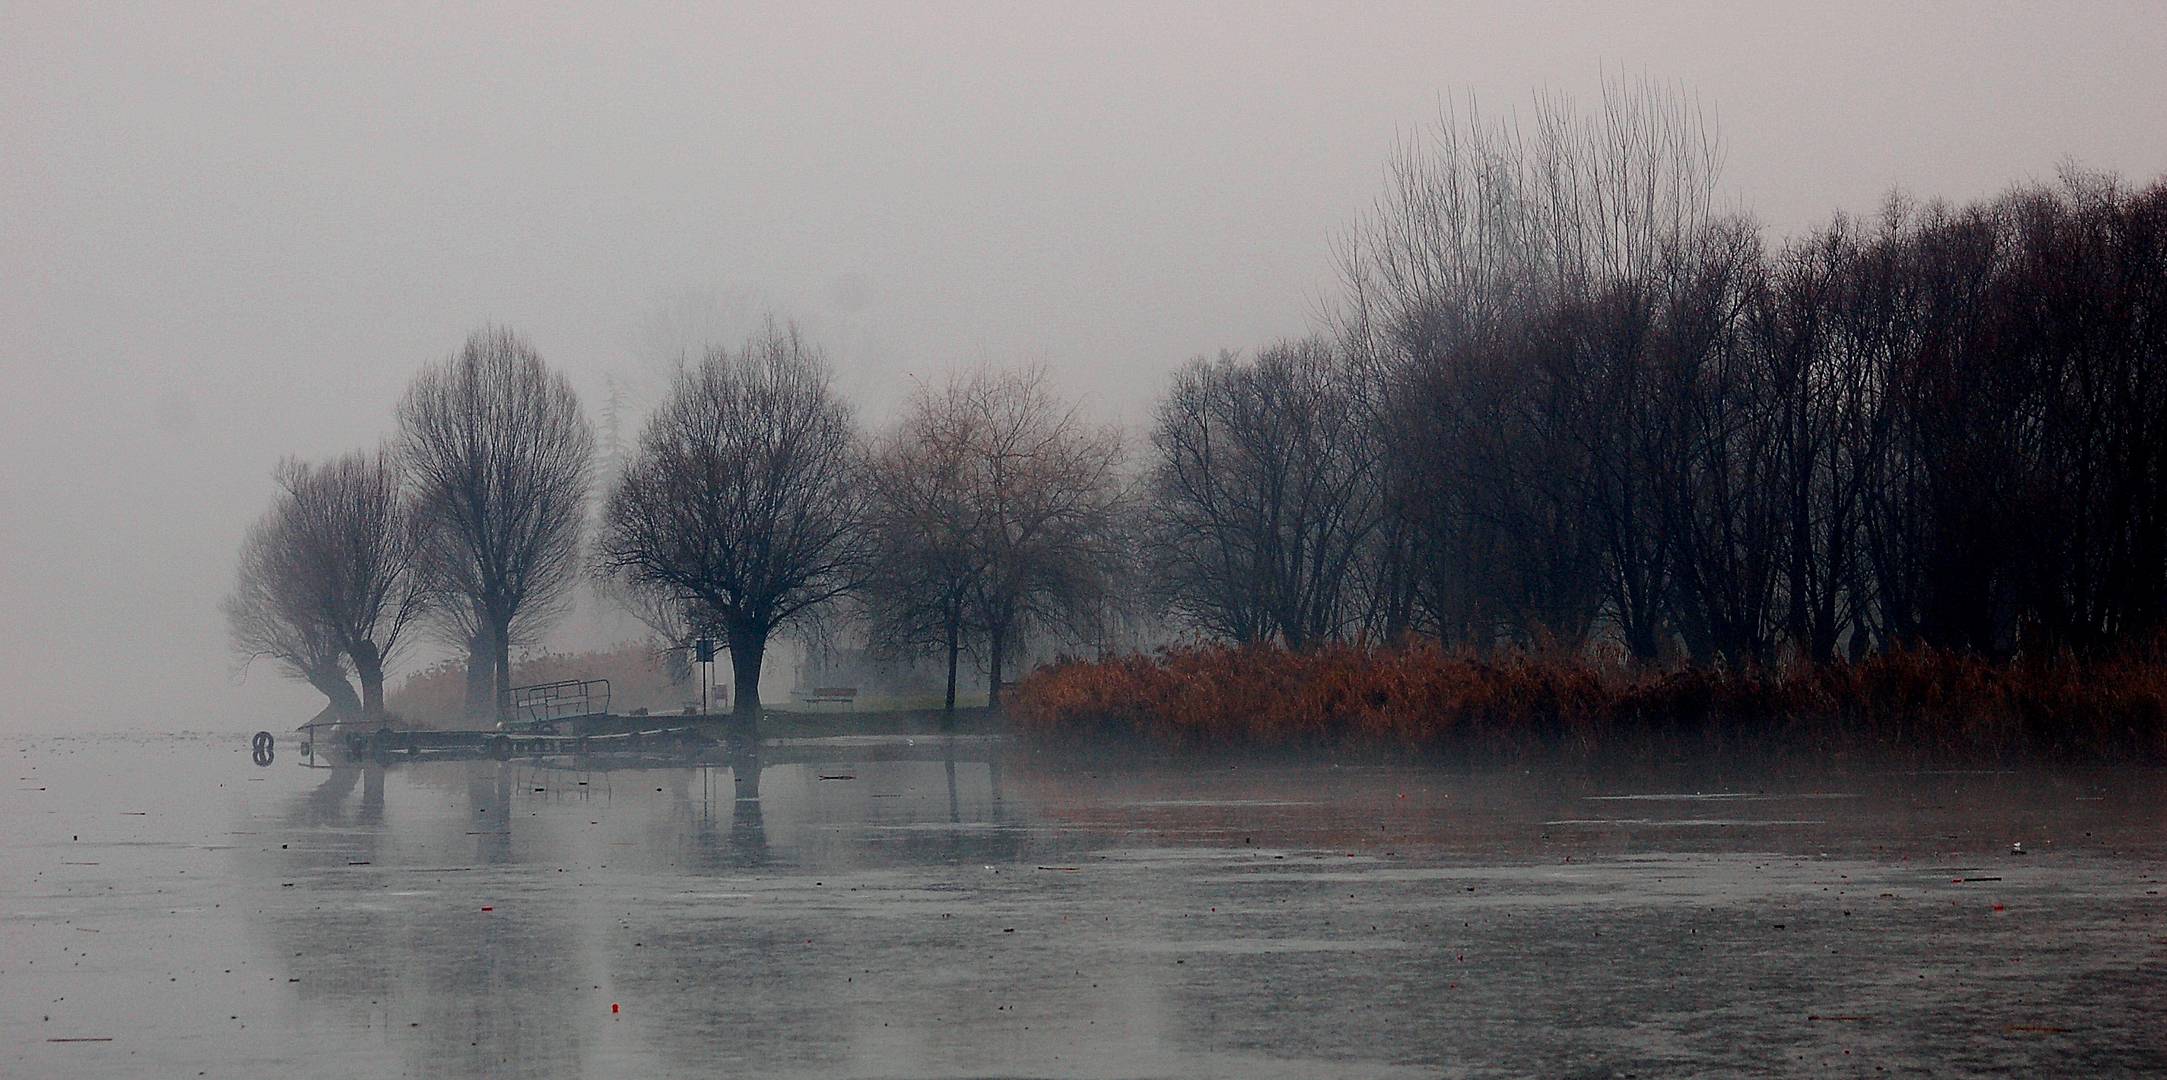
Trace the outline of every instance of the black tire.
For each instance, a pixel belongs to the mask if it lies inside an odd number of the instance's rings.
[[[252,738],[252,758],[258,767],[269,766],[275,759],[275,738],[269,731],[259,731]]]

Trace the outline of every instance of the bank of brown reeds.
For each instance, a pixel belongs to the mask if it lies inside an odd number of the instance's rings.
[[[1337,645],[1299,653],[1275,647],[1186,646],[1150,655],[1058,663],[1031,674],[1018,689],[1011,708],[1023,730],[1045,740],[1122,740],[1185,750],[1369,746],[1500,757],[1551,751],[1573,754],[1648,751],[1797,751],[1837,754],[1871,751],[1942,760],[2006,760],[2035,755],[2063,760],[2160,760],[2167,753],[2167,659],[2152,654],[2084,661],[2068,658],[2001,663],[1963,654],[1925,650],[1891,652],[1848,663],[1737,672],[1719,669],[1634,670],[1575,657],[1449,650],[1431,643],[1386,648]]]

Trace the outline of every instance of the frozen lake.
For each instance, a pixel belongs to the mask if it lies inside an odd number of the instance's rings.
[[[2138,1074],[2167,1068],[2167,773],[2156,770],[1786,773],[1746,776],[1683,767],[1627,773],[1362,767],[1114,768],[1031,760],[1009,749],[918,739],[915,761],[884,761],[880,739],[826,747],[820,764],[579,772],[481,761],[311,771],[296,766],[290,744],[261,770],[238,733],[222,736],[21,738],[9,742],[0,820],[0,1073],[9,1076],[1206,1076]]]

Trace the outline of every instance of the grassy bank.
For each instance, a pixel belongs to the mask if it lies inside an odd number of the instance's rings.
[[[1297,653],[1274,647],[1192,646],[1095,662],[1073,661],[1038,670],[1020,685],[1011,711],[1020,730],[1047,742],[1125,740],[1180,750],[1374,747],[1495,757],[1556,752],[1571,754],[1798,751],[1839,755],[1873,751],[1934,760],[1995,761],[2037,756],[2063,760],[2159,761],[2167,758],[2167,659],[2152,654],[2094,661],[2063,659],[2003,664],[1952,653],[1907,650],[1847,663],[1734,673],[1712,669],[1630,670],[1571,657],[1473,653],[1419,644],[1385,649],[1343,645]]]

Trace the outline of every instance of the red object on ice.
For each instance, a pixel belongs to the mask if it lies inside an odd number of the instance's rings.
[[[617,1003],[612,1003],[611,1010],[613,1014],[618,1014],[620,1011],[620,1005]]]

